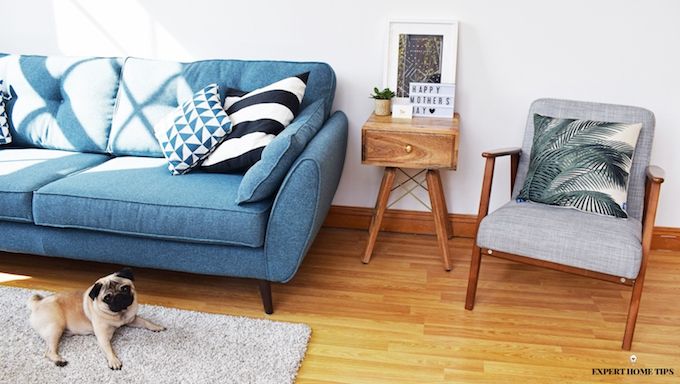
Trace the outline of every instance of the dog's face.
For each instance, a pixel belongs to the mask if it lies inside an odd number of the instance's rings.
[[[131,270],[126,268],[120,271],[104,277],[98,280],[92,287],[88,295],[94,302],[96,308],[103,310],[107,312],[118,313],[128,308],[135,301],[135,288],[133,282],[134,278]]]

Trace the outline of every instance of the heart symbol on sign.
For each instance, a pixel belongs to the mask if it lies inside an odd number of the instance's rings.
[[[433,114],[435,113],[435,108],[430,108],[429,111],[432,115]]]

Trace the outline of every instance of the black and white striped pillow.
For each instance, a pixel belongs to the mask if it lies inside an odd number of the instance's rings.
[[[253,165],[260,160],[262,150],[297,116],[306,87],[309,72],[287,78],[247,93],[239,90],[227,88],[224,107],[232,122],[232,131],[227,137],[202,163],[202,169],[206,171],[223,173],[244,172]]]
[[[10,95],[4,91],[3,80],[0,80],[0,145],[12,143],[12,138],[9,130],[8,117],[6,109],[5,101],[11,99]]]

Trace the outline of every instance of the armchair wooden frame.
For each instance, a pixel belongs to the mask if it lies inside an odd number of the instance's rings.
[[[473,247],[465,306],[466,310],[472,310],[474,306],[482,254],[493,256],[513,261],[603,280],[633,287],[622,345],[622,350],[630,350],[635,329],[651,245],[652,235],[656,214],[661,184],[664,180],[664,172],[660,167],[648,165],[646,172],[644,207],[642,222],[642,257],[640,269],[637,278],[632,280],[621,277],[555,263],[478,247],[476,241],[480,222],[488,214],[493,175],[496,158],[503,156],[510,156],[511,192],[513,189],[521,152],[521,148],[507,148],[485,152],[481,155],[486,159],[480,202],[474,236],[475,242]]]

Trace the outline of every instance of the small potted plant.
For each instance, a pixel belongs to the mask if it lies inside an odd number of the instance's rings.
[[[371,96],[371,98],[375,99],[375,115],[384,116],[391,114],[391,104],[392,98],[396,95],[393,91],[388,88],[386,88],[381,91],[376,87],[374,87],[374,92]]]

